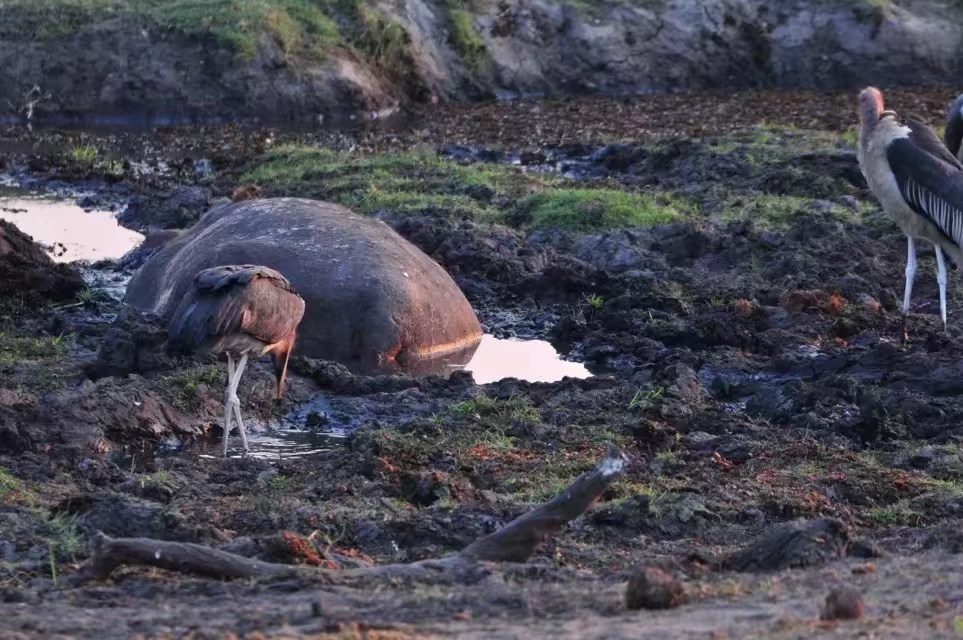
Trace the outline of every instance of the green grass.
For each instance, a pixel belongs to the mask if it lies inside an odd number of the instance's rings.
[[[18,493],[23,490],[23,483],[17,478],[13,476],[0,466],[0,504],[4,503]]]
[[[736,197],[729,200],[719,215],[721,221],[731,221],[752,220],[757,229],[783,230],[790,226],[797,215],[809,212],[813,198],[761,194],[749,197]],[[828,214],[844,222],[853,222],[858,221],[862,212],[852,210],[834,203]]]
[[[85,145],[74,145],[70,150],[69,156],[75,163],[83,165],[92,166],[95,162],[99,154],[99,149],[88,141]]]
[[[598,424],[574,424],[553,415],[551,423],[545,423],[541,410],[524,397],[494,398],[483,394],[450,404],[446,411],[405,426],[401,431],[396,428],[362,429],[358,435],[359,450],[367,451],[382,478],[394,482],[410,470],[433,469],[439,459],[458,468],[458,474],[467,478],[478,488],[491,491],[515,502],[529,504],[551,499],[581,473],[594,467],[608,445],[629,447],[626,436]],[[442,506],[449,509],[469,495],[460,491]]]
[[[172,405],[181,411],[194,412],[199,409],[202,397],[201,385],[219,387],[226,383],[223,369],[213,365],[204,367],[186,370],[174,375],[163,377],[162,381]]]
[[[260,184],[272,196],[300,196],[337,202],[361,213],[370,214],[385,210],[400,213],[432,213],[490,223],[503,223],[527,229],[559,228],[577,232],[587,232],[616,227],[645,227],[676,219],[690,211],[691,207],[682,200],[662,193],[636,193],[611,189],[574,188],[560,178],[527,173],[515,167],[491,164],[460,165],[431,154],[413,152],[376,155],[340,152],[314,147],[283,145],[269,152],[239,178],[239,182]]]
[[[47,539],[52,556],[58,560],[64,561],[73,559],[81,547],[81,535],[75,518],[67,516],[54,516],[47,519],[44,534]]]
[[[0,34],[23,37],[29,34],[41,41],[68,36],[86,26],[116,20],[158,31],[179,33],[189,37],[210,38],[248,58],[256,53],[259,35],[265,32],[274,38],[285,53],[322,51],[325,46],[338,42],[340,38],[337,23],[329,16],[337,14],[345,0],[28,0],[7,0],[0,15],[6,18],[7,29],[0,25]]]
[[[33,338],[9,336],[0,332],[0,366],[9,366],[23,360],[56,360],[62,358],[66,353],[66,347],[64,336]]]
[[[552,188],[522,199],[518,206],[529,221],[525,226],[537,229],[554,228],[587,232],[616,227],[648,227],[678,219],[684,212],[680,202],[670,198],[610,189],[564,189]]]
[[[486,59],[486,48],[484,42],[474,26],[472,13],[468,9],[462,0],[447,0],[445,2],[450,24],[449,43],[462,61],[469,69],[478,70],[482,67]]]

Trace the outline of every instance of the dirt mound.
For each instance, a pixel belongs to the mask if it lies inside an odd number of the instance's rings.
[[[0,280],[5,284],[0,290],[0,311],[14,315],[18,315],[27,310],[52,301],[60,301],[72,299],[86,286],[80,274],[70,266],[55,263],[30,237],[19,230],[14,224],[0,220]]]

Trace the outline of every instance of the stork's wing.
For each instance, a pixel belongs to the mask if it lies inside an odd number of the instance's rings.
[[[293,285],[279,272],[266,266],[256,265],[223,265],[200,271],[195,278],[195,283],[198,289],[215,291],[235,285],[246,285],[258,278],[266,279],[279,288],[292,293],[297,293]]]
[[[926,152],[963,171],[963,166],[953,153],[939,139],[930,128],[919,122],[908,117],[905,121],[906,126],[910,128],[911,132],[909,139]]]
[[[255,278],[241,289],[233,288],[230,303],[226,300],[222,305],[225,309],[222,322],[233,325],[233,331],[240,330],[258,339],[270,344],[290,336],[302,320],[305,308],[305,304],[302,297],[280,285],[277,279],[269,277]],[[216,322],[220,322],[222,314],[218,313]],[[281,278],[284,284],[289,284],[286,279]]]
[[[918,214],[932,222],[947,238],[958,246],[963,247],[963,173],[958,162],[952,164],[946,161],[941,154],[931,152],[932,142],[927,142],[925,135],[918,137],[915,132],[907,138],[897,138],[887,146],[887,159],[900,191],[908,205]],[[948,153],[931,132],[932,140]]]
[[[304,302],[284,276],[276,271],[263,267],[247,265],[227,265],[201,271],[195,278],[195,286],[174,312],[169,331],[169,347],[177,351],[192,350],[214,339],[235,334],[246,334],[260,341],[270,344],[289,336],[296,328],[302,319],[305,307]]]
[[[961,114],[961,108],[963,108],[963,95],[959,95],[948,110],[947,119],[944,132],[944,140],[947,147],[952,154],[958,154],[963,140],[963,114]]]

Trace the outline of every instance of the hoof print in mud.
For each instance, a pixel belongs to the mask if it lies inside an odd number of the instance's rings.
[[[626,587],[625,600],[626,607],[631,610],[646,609],[667,609],[676,607],[685,603],[688,599],[683,584],[661,569],[654,566],[643,566],[636,570],[630,578]]]

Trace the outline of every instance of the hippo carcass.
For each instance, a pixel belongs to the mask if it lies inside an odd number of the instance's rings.
[[[480,342],[482,331],[475,312],[446,270],[380,220],[364,217],[336,204],[299,198],[253,199],[219,206],[208,211],[191,229],[174,237],[146,261],[127,286],[125,302],[138,310],[154,313],[167,321],[201,269],[228,264],[261,264],[281,271],[295,286],[307,305],[295,348],[297,354],[341,362],[356,370],[406,370],[420,362],[457,354],[467,362]]]

